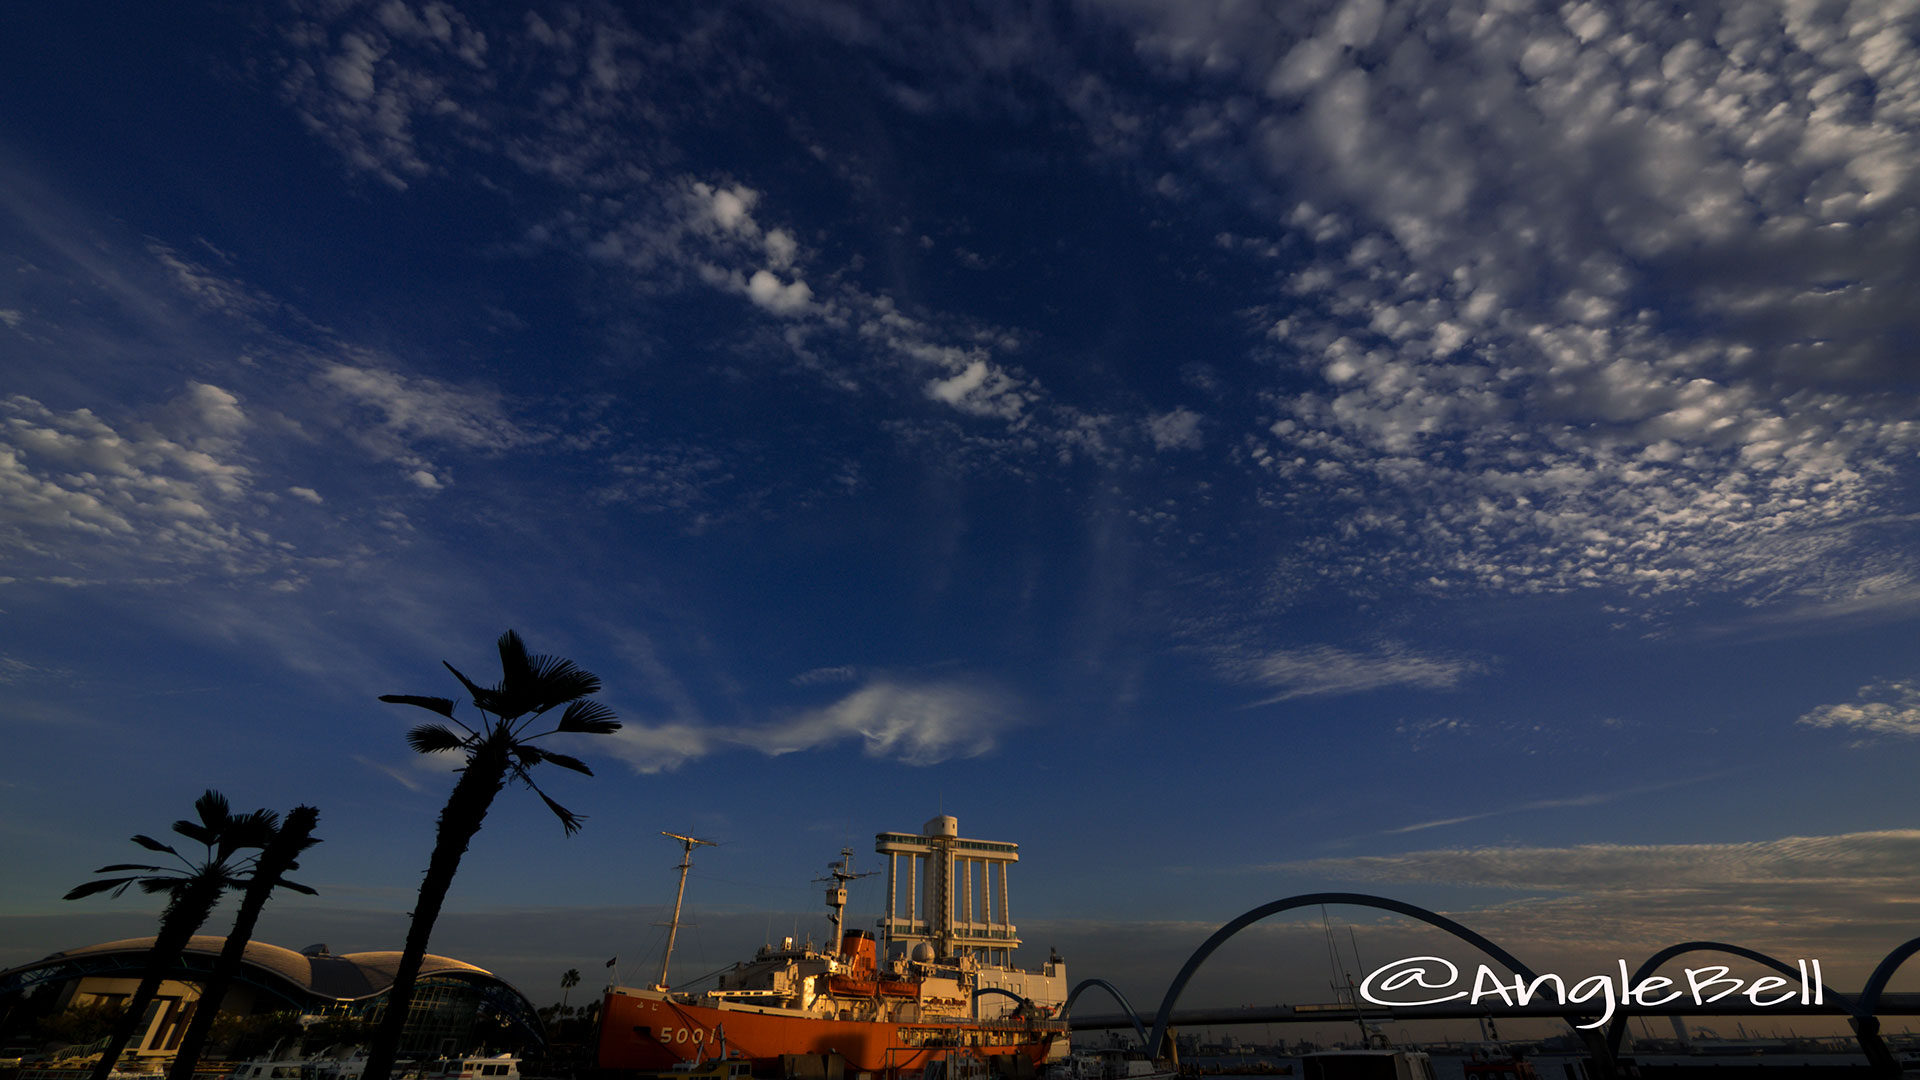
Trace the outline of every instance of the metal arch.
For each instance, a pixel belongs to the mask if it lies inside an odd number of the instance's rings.
[[[1877,1011],[1880,998],[1887,983],[1904,962],[1920,950],[1920,937],[1916,937],[1891,950],[1869,977],[1860,996],[1858,1003],[1862,1014],[1871,1015]]]
[[[1172,982],[1158,1010],[1147,1049],[1148,1054],[1157,1054],[1166,1036],[1173,1008],[1189,979],[1220,945],[1246,927],[1269,916],[1295,908],[1327,904],[1346,904],[1381,909],[1420,920],[1445,931],[1478,948],[1518,975],[1529,980],[1538,978],[1532,970],[1497,945],[1468,928],[1434,912],[1393,899],[1357,893],[1330,892],[1305,894],[1274,901],[1250,910],[1221,927],[1194,952]]]
[[[1009,997],[1031,1010],[1036,1008],[1031,1000],[1015,992],[1002,987],[979,987],[972,992],[971,1000],[977,1003],[980,997],[989,994],[997,994]]]
[[[1631,981],[1636,987],[1668,960],[1691,951],[1713,951],[1726,953],[1754,961],[1792,978],[1800,978],[1800,970],[1772,957],[1741,946],[1709,941],[1693,941],[1669,946],[1652,955],[1633,973]],[[1623,1002],[1620,1011],[1608,1026],[1607,1043],[1610,1052],[1617,1054],[1626,1031],[1626,1024],[1631,1014]],[[1840,1008],[1856,1019],[1871,1012],[1823,984],[1823,994],[1832,998]],[[1907,944],[1920,950],[1920,937]]]
[[[1152,1053],[1153,1045],[1148,1040],[1148,1034],[1138,1014],[1118,988],[1104,979],[1089,978],[1076,985],[1070,992],[1058,1015],[1063,1018],[1067,1016],[1074,1002],[1083,990],[1094,987],[1104,990],[1118,1003],[1124,1013],[1131,1021],[1142,1043],[1142,1047]]]

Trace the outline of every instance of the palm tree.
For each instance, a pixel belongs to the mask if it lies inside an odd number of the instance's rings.
[[[561,982],[563,993],[562,1010],[566,1008],[568,996],[571,989],[579,984],[581,980],[581,973],[576,969],[571,968],[562,974]]]
[[[534,740],[556,733],[609,734],[621,727],[609,706],[585,699],[600,689],[600,679],[562,658],[529,654],[519,636],[510,629],[497,640],[503,675],[495,687],[479,687],[451,665],[445,665],[466,690],[480,718],[471,726],[455,717],[455,703],[448,698],[382,694],[381,701],[418,706],[438,714],[452,724],[426,723],[411,729],[406,740],[417,753],[462,752],[466,762],[438,821],[435,843],[411,920],[405,947],[370,1049],[362,1080],[387,1080],[394,1063],[429,937],[463,855],[499,792],[510,778],[535,791],[558,818],[568,836],[577,831],[583,819],[548,797],[531,778],[530,769],[544,762],[591,776],[591,769],[581,760],[533,745]],[[546,713],[565,706],[552,728],[532,732]]]
[[[282,887],[307,895],[315,895],[313,888],[284,879],[283,874],[298,868],[297,856],[320,841],[310,835],[317,823],[318,809],[304,804],[291,811],[256,858],[233,925],[211,975],[202,988],[200,998],[169,1073],[169,1080],[191,1080],[227,989],[239,971],[243,956],[260,914],[275,888]]]
[[[147,850],[172,856],[182,865],[114,864],[100,868],[96,873],[137,872],[128,876],[90,881],[69,891],[64,898],[70,901],[110,890],[117,897],[136,884],[145,892],[169,894],[141,981],[126,1010],[110,1034],[108,1044],[91,1075],[91,1080],[105,1080],[146,1014],[168,970],[227,889],[245,884],[240,876],[248,860],[235,860],[239,851],[263,847],[272,837],[276,816],[264,809],[234,816],[225,797],[209,789],[194,804],[200,821],[180,820],[173,823],[172,831],[205,847],[204,855],[197,861],[179,853],[175,848],[145,835],[133,835],[132,840]]]

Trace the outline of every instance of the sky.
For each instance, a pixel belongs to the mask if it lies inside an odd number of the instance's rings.
[[[504,629],[598,674],[622,731],[555,742],[597,773],[546,776],[547,792],[588,820],[569,838],[530,791],[505,790],[462,866],[435,949],[502,972],[545,1003],[565,968],[642,970],[680,853],[662,830],[719,840],[696,857],[682,974],[726,964],[771,935],[826,935],[818,883],[844,845],[873,870],[872,835],[954,813],[964,835],[1021,843],[1011,905],[1035,965],[1049,944],[1148,1003],[1211,929],[1261,902],[1315,890],[1367,891],[1448,912],[1537,966],[1581,973],[1699,936],[1822,963],[1847,988],[1918,926],[1920,727],[1920,6],[1908,0],[1619,3],[1151,0],[904,5],[831,0],[633,4],[289,0],[267,4],[25,3],[0,6],[0,774],[0,967],[152,926],[151,900],[59,897],[218,788],[239,807],[322,809],[302,878],[322,895],[276,900],[260,937],[289,947],[398,948],[453,763],[410,753],[403,733],[426,716],[378,695],[459,693],[442,660],[485,681]],[[1229,1003],[1326,996],[1326,925],[1374,958],[1434,941],[1355,907],[1253,931],[1194,993]],[[855,883],[854,917],[878,917],[879,878]]]

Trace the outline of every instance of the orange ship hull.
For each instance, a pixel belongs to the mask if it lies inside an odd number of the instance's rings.
[[[613,991],[603,999],[597,1059],[601,1070],[658,1072],[684,1062],[730,1056],[747,1058],[757,1073],[773,1071],[785,1055],[837,1055],[845,1060],[848,1073],[863,1072],[886,1078],[906,1071],[921,1072],[929,1062],[957,1052],[984,1057],[1021,1056],[1036,1066],[1045,1060],[1055,1038],[1066,1038],[1066,1026],[1060,1021],[934,1019],[906,1022],[829,1019],[737,1005],[715,1007],[672,1000],[660,995]]]

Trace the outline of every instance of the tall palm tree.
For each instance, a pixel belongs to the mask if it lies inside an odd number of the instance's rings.
[[[370,1049],[362,1080],[387,1080],[394,1063],[429,937],[464,852],[482,824],[494,798],[511,778],[536,792],[558,818],[568,836],[577,831],[583,818],[558,804],[534,783],[529,770],[544,762],[591,776],[593,771],[581,760],[533,745],[534,740],[556,733],[609,734],[621,727],[609,706],[586,699],[600,689],[600,679],[566,659],[528,653],[519,635],[510,629],[497,640],[503,675],[493,687],[478,686],[449,664],[445,665],[466,690],[478,718],[471,726],[455,717],[455,703],[448,698],[382,694],[381,701],[417,706],[439,714],[454,726],[430,721],[409,731],[407,741],[417,753],[463,752],[466,762],[438,821],[435,843],[412,916],[405,947]],[[565,706],[557,720],[544,730],[546,713]]]
[[[562,1010],[566,1008],[567,1001],[570,990],[581,982],[582,976],[577,969],[570,968],[562,974],[561,982],[563,993]]]
[[[240,815],[233,814],[225,797],[209,789],[193,804],[200,821],[180,820],[173,823],[172,831],[205,847],[204,853],[198,860],[182,855],[172,846],[145,835],[133,835],[132,840],[147,850],[173,856],[181,865],[114,864],[100,868],[96,873],[137,872],[128,876],[90,881],[71,890],[63,898],[72,900],[110,891],[117,897],[136,884],[146,894],[167,893],[168,897],[141,981],[126,1010],[110,1034],[108,1044],[91,1075],[91,1080],[105,1080],[146,1014],[168,970],[227,889],[242,886],[246,860],[237,858],[239,851],[261,848],[271,839],[277,816],[263,809]]]
[[[318,809],[302,804],[290,812],[255,859],[234,923],[211,975],[202,988],[200,998],[170,1070],[168,1080],[191,1080],[227,989],[236,976],[260,914],[275,888],[283,887],[307,895],[316,895],[313,888],[284,879],[283,874],[298,868],[297,856],[320,841],[311,835],[317,823]]]

